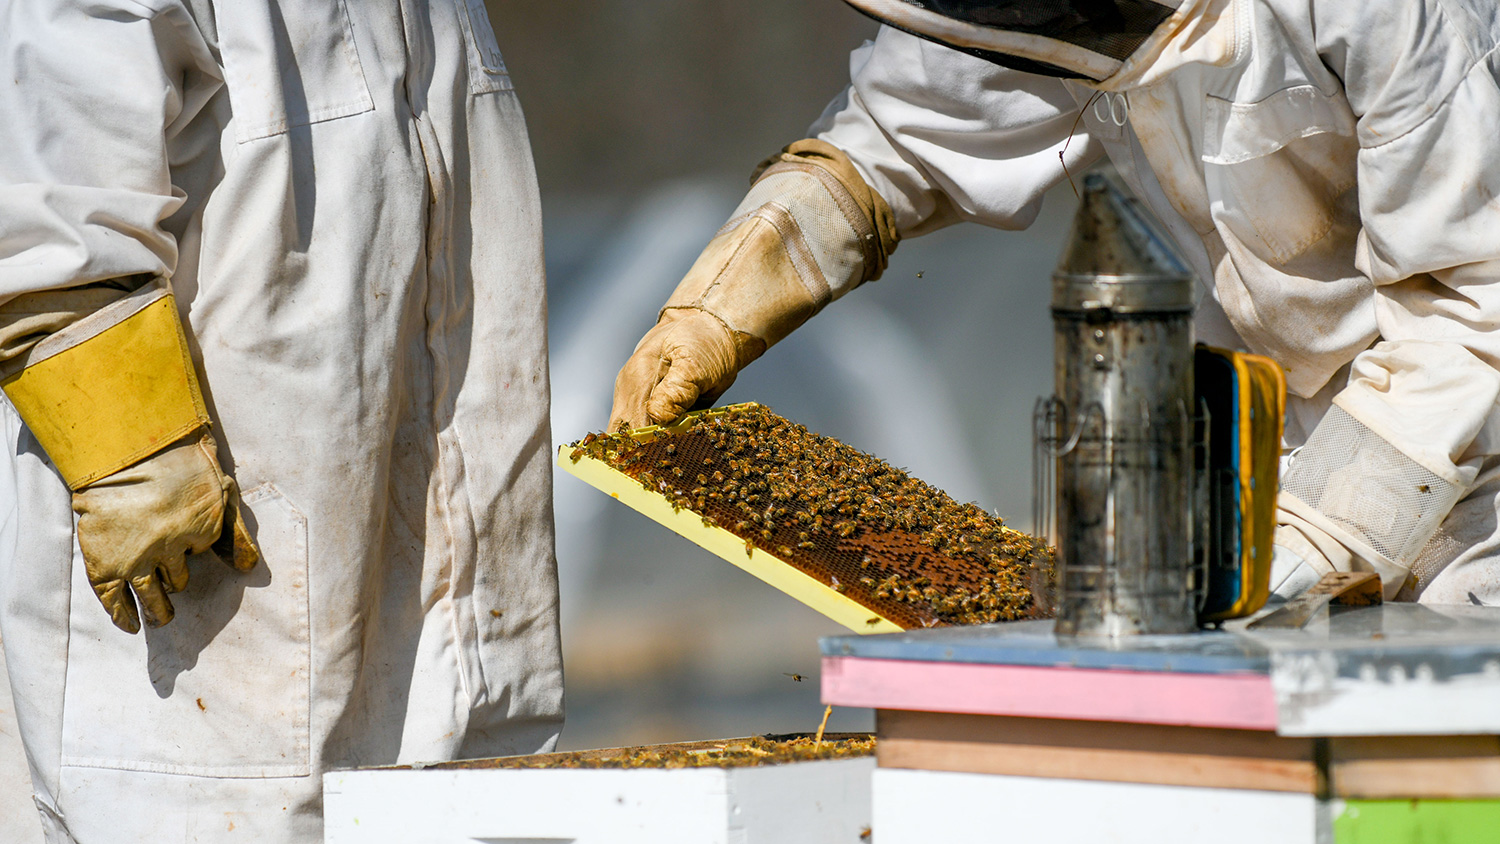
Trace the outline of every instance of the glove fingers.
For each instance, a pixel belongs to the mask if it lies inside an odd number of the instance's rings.
[[[175,593],[184,591],[187,587],[189,579],[189,573],[185,556],[169,556],[157,569],[155,573],[165,588],[166,592]]]
[[[647,412],[647,400],[656,384],[667,370],[667,362],[661,358],[659,342],[647,342],[652,339],[648,336],[622,368],[616,379],[614,398],[610,416],[608,431],[616,431],[623,425],[630,428],[642,427],[651,424]]]
[[[666,372],[653,389],[646,403],[646,411],[651,424],[666,424],[674,421],[690,410],[709,406],[733,384],[736,374],[732,369],[717,375],[711,371],[705,371],[705,367],[691,357],[677,357],[672,359]]]
[[[124,580],[117,579],[93,584],[93,588],[99,600],[109,614],[113,623],[120,629],[130,634],[139,633],[140,621],[133,597]]]
[[[130,583],[140,603],[140,612],[147,625],[154,627],[160,627],[171,621],[174,615],[174,609],[160,579],[154,571],[147,575],[131,578]]]
[[[614,406],[611,416],[611,431],[622,422],[631,427],[674,422],[697,404],[717,398],[732,383],[741,363],[738,340],[717,317],[694,308],[679,308],[665,312],[660,321],[643,339],[617,377]],[[747,336],[743,343],[763,349],[764,343]]]
[[[689,380],[677,377],[670,372],[653,390],[646,404],[646,413],[651,424],[664,424],[675,420],[690,409],[698,399],[700,392],[698,386]]]
[[[242,515],[242,506],[234,481],[230,479],[223,520],[224,524],[220,537],[213,545],[212,549],[220,559],[238,571],[247,571],[253,568],[260,558],[260,552]]]
[[[732,373],[711,389],[701,391],[697,400],[690,409],[697,410],[712,407],[718,400],[735,382],[738,373]]]

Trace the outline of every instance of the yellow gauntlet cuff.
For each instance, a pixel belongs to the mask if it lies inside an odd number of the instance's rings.
[[[16,409],[71,488],[77,491],[157,452],[196,429],[210,424],[173,295],[159,282],[131,294],[36,344],[23,370],[0,383]]]

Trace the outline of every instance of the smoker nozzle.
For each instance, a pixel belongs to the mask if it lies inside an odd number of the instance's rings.
[[[1088,310],[1102,308],[1124,313],[1192,310],[1192,275],[1165,236],[1154,225],[1139,201],[1125,193],[1106,177],[1096,173],[1085,176],[1083,193],[1072,231],[1054,272],[1053,310]]]

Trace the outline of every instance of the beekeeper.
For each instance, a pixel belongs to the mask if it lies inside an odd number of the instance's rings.
[[[393,4],[67,0],[0,3],[0,10],[0,314],[8,479],[19,490],[17,547],[0,550],[0,629],[42,820],[50,842],[191,841],[320,842],[322,773],[327,768],[550,750],[561,724],[561,681],[551,514],[544,286],[538,198],[522,113],[480,1]]]
[[[661,422],[722,394],[742,367],[833,300],[878,275],[899,240],[964,220],[1017,230],[1034,221],[1044,193],[1105,154],[1173,236],[1204,286],[1196,321],[1200,341],[1269,355],[1286,369],[1290,394],[1274,585],[1289,595],[1331,570],[1375,570],[1392,598],[1500,605],[1500,371],[1500,149],[1492,139],[1500,116],[1499,17],[1481,0],[1280,3],[1275,0],[984,0],[849,0],[889,26],[852,56],[852,83],[801,140],[763,167],[745,200],[695,264],[618,376],[611,424]]]

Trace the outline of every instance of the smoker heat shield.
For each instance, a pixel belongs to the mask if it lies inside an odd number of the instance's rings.
[[[1209,432],[1206,452],[1211,521],[1206,537],[1207,593],[1198,619],[1213,622],[1248,616],[1262,607],[1268,597],[1280,451],[1285,402],[1285,375],[1276,362],[1261,356],[1198,345],[1195,354],[1195,383],[1197,398],[1207,412]]]

